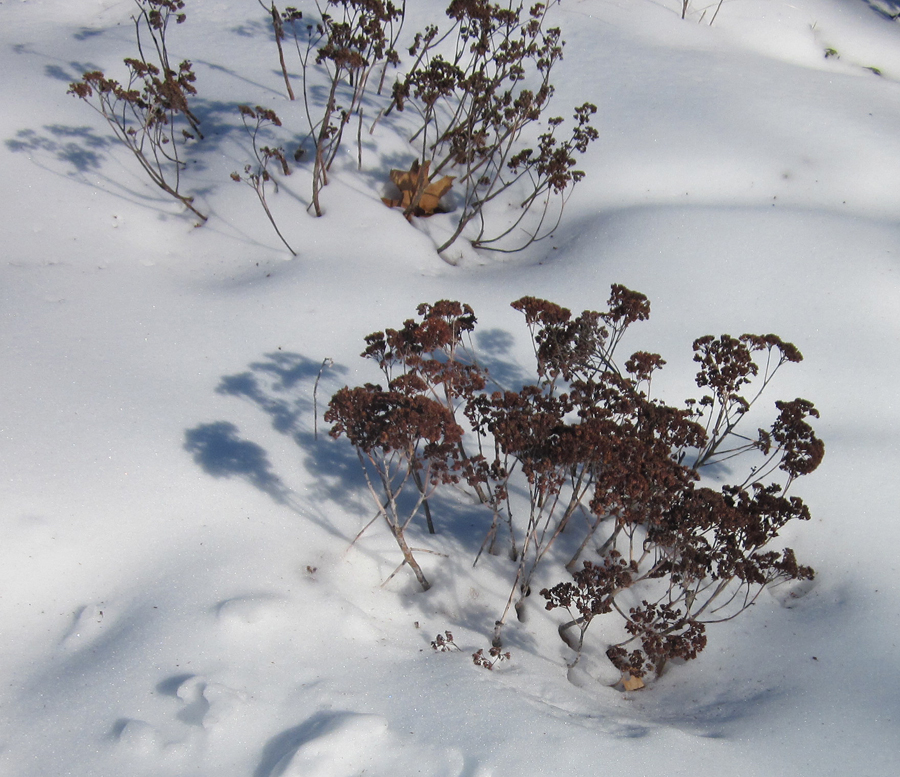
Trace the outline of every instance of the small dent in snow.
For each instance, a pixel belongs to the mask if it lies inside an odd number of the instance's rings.
[[[159,753],[163,749],[164,745],[157,730],[151,725],[143,720],[131,719],[120,719],[113,728],[113,734],[120,744],[136,754],[147,756]]]
[[[77,610],[74,616],[72,625],[63,638],[62,643],[67,647],[80,645],[92,640],[99,635],[103,628],[104,618],[103,603],[86,605]]]
[[[783,607],[789,609],[795,606],[798,600],[804,597],[814,589],[816,584],[816,580],[793,580],[769,587],[766,589],[775,601]]]
[[[235,597],[221,602],[214,608],[219,621],[248,625],[253,625],[268,617],[279,613],[282,605],[282,598],[276,595],[263,593],[252,595]]]

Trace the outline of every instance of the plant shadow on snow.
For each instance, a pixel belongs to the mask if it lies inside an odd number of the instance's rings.
[[[33,164],[44,170],[94,188],[100,183],[107,191],[130,202],[157,210],[167,210],[169,198],[156,195],[156,190],[150,187],[123,184],[121,177],[106,176],[102,171],[109,158],[115,153],[124,152],[124,147],[99,115],[93,114],[93,124],[77,125],[51,124],[38,129],[31,127],[22,128],[3,142],[11,152],[25,154]],[[223,143],[236,143],[242,150],[240,158],[235,164],[241,166],[252,158],[249,141],[240,118],[240,101],[209,100],[199,96],[191,99],[191,109],[200,121],[203,138],[192,143],[189,149],[186,172],[196,173],[218,167],[221,163]],[[44,76],[62,84],[69,84],[79,81],[85,72],[100,70],[99,66],[86,62],[72,61],[65,63],[49,63],[44,66]],[[184,181],[184,190],[193,196],[208,197],[216,187],[214,183],[204,185],[195,179]],[[231,77],[243,80],[230,70],[209,64],[210,69],[223,71]],[[134,166],[135,181],[147,182]],[[131,162],[126,153],[122,163],[131,168]],[[255,88],[263,86],[249,81]],[[113,71],[109,77],[117,77]]]
[[[216,393],[248,401],[268,417],[274,430],[291,438],[302,452],[302,463],[314,484],[304,492],[304,511],[316,501],[326,500],[356,514],[367,497],[366,486],[355,449],[345,441],[330,439],[327,426],[319,423],[331,396],[339,386],[340,378],[349,372],[347,368],[330,360],[316,361],[300,354],[286,351],[274,351],[248,366],[247,371],[221,377]],[[240,437],[239,428],[228,420],[199,424],[185,432],[185,448],[204,471],[216,478],[231,477],[243,479],[279,503],[294,507],[297,497],[276,472],[263,446]],[[464,545],[458,549],[472,558],[477,551],[482,538],[472,536],[472,526],[484,521],[479,506],[437,496],[431,501],[440,519],[440,530]],[[513,376],[513,368],[501,369],[497,360],[491,359],[492,370]],[[400,499],[405,504],[411,496],[406,495]],[[421,515],[416,525],[425,523]]]
[[[265,38],[274,44],[275,38],[271,22],[252,19],[243,22],[231,28],[230,32],[240,37],[252,38],[259,37]]]
[[[68,84],[80,77],[82,73],[100,69],[100,67],[92,63],[72,61],[68,63],[68,69],[56,64],[47,64],[44,68],[44,75],[49,78]]]
[[[251,86],[255,90],[259,90],[266,93],[279,100],[283,99],[281,92],[269,85],[251,79],[237,71],[223,65],[205,60],[193,60],[193,65],[201,65],[212,71],[224,74],[235,81],[242,82]],[[276,72],[279,78],[281,75],[280,71]],[[199,104],[201,98],[196,98]],[[194,100],[191,101],[193,106]]]
[[[515,337],[506,330],[494,328],[477,331],[474,337],[478,363],[485,371],[493,383],[500,389],[518,390],[534,379],[523,367],[509,358],[515,343]]]
[[[15,153],[27,153],[34,162],[45,169],[51,169],[39,160],[42,156],[70,166],[75,175],[101,169],[106,150],[114,144],[115,140],[112,136],[98,135],[91,126],[44,125],[42,133],[32,129],[19,130],[14,138],[5,140],[6,148]]]
[[[313,412],[317,402],[316,379],[327,372],[342,374],[348,370],[341,365],[329,365],[327,360],[317,362],[299,354],[280,350],[264,355],[263,360],[251,363],[248,370],[237,374],[224,376],[216,390],[219,394],[238,397],[252,403],[269,416],[276,431],[296,437],[303,430],[302,421]]]
[[[900,0],[862,0],[871,10],[879,16],[888,21],[895,22],[900,16]]]
[[[326,361],[314,361],[296,353],[277,351],[264,355],[262,360],[252,363],[245,372],[223,376],[216,390],[220,394],[247,401],[268,416],[274,429],[279,433],[290,437],[303,453],[303,464],[314,477],[313,486],[306,490],[302,513],[307,516],[317,501],[327,500],[333,502],[352,512],[359,512],[359,501],[354,496],[363,485],[357,458],[352,449],[329,438],[326,430],[318,430],[316,421],[335,386],[335,377],[347,372],[346,367]],[[203,470],[214,477],[233,477],[243,479],[279,503],[299,512],[298,497],[275,471],[265,449],[258,444],[240,437],[238,427],[229,421],[222,420],[201,424],[185,432],[185,448]],[[326,526],[334,533],[336,527]]]
[[[257,444],[239,437],[237,427],[230,422],[221,421],[200,425],[185,432],[185,450],[192,454],[196,463],[215,478],[241,477],[280,503],[286,503],[289,491],[278,476],[274,474],[265,450]]]
[[[78,31],[72,34],[72,38],[78,41],[84,41],[96,37],[101,36],[107,32],[107,30],[100,28],[95,28],[81,27]]]
[[[401,151],[384,151],[384,145],[375,136],[382,124],[387,124],[389,120],[379,116],[384,95],[364,95],[362,99],[361,117],[348,126],[346,143],[336,161],[344,160],[347,171],[355,174],[369,185],[368,191],[374,191],[389,182],[389,173],[392,168],[408,169],[418,154],[414,146],[408,145]],[[301,160],[312,160],[315,155],[315,134],[308,131],[295,131],[294,142],[304,150]],[[325,86],[314,85],[308,87],[309,94],[308,99],[311,106],[321,106],[327,103],[330,90]],[[361,156],[362,166],[358,165]],[[372,158],[377,160],[373,165]]]
[[[727,737],[730,726],[737,722],[752,717],[764,717],[767,710],[787,696],[787,691],[766,687],[751,691],[718,682],[714,689],[689,688],[673,693],[666,693],[665,689],[654,689],[654,696],[646,695],[641,705],[634,711],[635,719],[653,726],[677,730],[700,737],[718,739]]]
[[[334,441],[328,435],[328,428],[320,422],[331,396],[340,386],[348,368],[329,359],[315,360],[298,353],[278,350],[266,354],[242,372],[222,377],[216,389],[218,394],[239,398],[250,403],[268,416],[275,431],[291,438],[304,454],[303,464],[316,483],[316,497],[323,497],[344,507],[358,508],[357,495],[366,488],[355,450],[345,441]],[[264,450],[255,443],[239,439],[237,427],[226,420],[198,426],[186,432],[186,447],[203,469],[215,477],[230,476],[242,477],[280,502],[289,490],[274,472]],[[497,329],[478,334],[479,361],[502,387],[522,385],[528,375],[503,355],[512,347],[513,339],[509,333]],[[461,506],[448,513],[459,513],[463,525],[469,520]]]
[[[27,155],[31,163],[44,171],[94,189],[102,186],[106,192],[127,202],[165,214],[171,213],[171,200],[152,187],[132,187],[118,178],[102,173],[110,152],[119,142],[112,133],[105,135],[98,133],[94,127],[55,124],[42,127],[40,131],[31,128],[19,130],[14,137],[3,141],[10,151]],[[200,187],[194,186],[191,192],[196,195],[208,194],[213,190],[212,186]],[[136,177],[132,180],[143,180]]]

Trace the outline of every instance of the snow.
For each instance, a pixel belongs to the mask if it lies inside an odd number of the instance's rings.
[[[188,3],[188,22],[174,30],[169,44],[194,61],[206,138],[186,181],[212,216],[201,229],[147,182],[98,116],[65,90],[89,66],[114,72],[134,49],[130,0],[4,0],[0,5],[2,253],[0,257],[0,505],[0,773],[21,777],[191,774],[252,777],[591,775],[894,775],[900,766],[900,594],[897,553],[900,302],[900,134],[900,33],[892,0],[729,0],[717,14],[693,2],[684,22],[678,0],[565,0],[552,14],[568,42],[557,80],[556,111],[592,100],[599,134],[555,238],[509,256],[459,249],[442,259],[433,249],[448,216],[411,226],[378,200],[387,171],[405,151],[395,130],[383,123],[366,143],[362,172],[348,158],[324,192],[325,217],[309,216],[308,172],[302,166],[271,199],[280,227],[300,255],[291,261],[248,189],[229,180],[250,158],[236,103],[271,106],[286,123],[282,143],[303,134],[302,107],[286,101],[265,16],[257,3],[229,0]],[[525,327],[508,303],[527,293],[579,310],[602,308],[612,282],[647,293],[654,312],[629,335],[629,345],[660,352],[668,362],[659,387],[673,402],[691,393],[690,343],[704,333],[774,332],[798,345],[806,360],[780,373],[770,398],[805,396],[820,409],[826,461],[798,490],[814,517],[785,538],[819,574],[809,591],[775,592],[742,617],[710,630],[710,645],[696,661],[674,667],[644,692],[622,693],[597,641],[574,670],[551,615],[534,602],[529,619],[505,632],[512,659],[490,673],[472,666],[471,653],[485,647],[509,590],[509,570],[498,557],[470,565],[483,536],[462,503],[443,502],[447,532],[415,539],[444,554],[421,557],[434,588],[422,594],[406,570],[382,587],[399,560],[394,542],[378,524],[350,545],[371,514],[351,446],[328,438],[321,414],[331,392],[378,377],[358,355],[367,333],[403,322],[420,302],[457,298],[476,309],[480,353],[513,376],[531,366]],[[415,0],[408,28],[443,15],[442,0]],[[435,653],[429,642],[449,628],[462,651]]]

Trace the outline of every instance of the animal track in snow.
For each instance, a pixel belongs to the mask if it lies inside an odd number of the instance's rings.
[[[161,753],[165,746],[159,732],[155,727],[145,721],[136,719],[122,719],[116,723],[113,733],[120,744],[137,755],[148,756]]]
[[[263,754],[262,762],[256,772],[257,777],[356,777],[362,773],[370,777],[393,777],[410,774],[426,777],[459,777],[465,769],[465,760],[457,749],[432,746],[403,737],[391,731],[387,720],[380,715],[340,712],[336,713],[320,713],[296,728],[287,731],[270,741]]]
[[[158,686],[165,692],[172,693],[183,704],[175,717],[184,723],[208,729],[229,716],[233,710],[247,701],[247,694],[201,676],[176,676]]]
[[[220,621],[242,625],[253,625],[270,616],[280,614],[283,602],[282,597],[271,594],[254,594],[256,595],[239,596],[220,602],[215,608],[216,614]]]

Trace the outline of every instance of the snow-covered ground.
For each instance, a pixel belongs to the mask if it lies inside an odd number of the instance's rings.
[[[285,122],[285,140],[303,132],[302,107],[286,100],[266,17],[255,0],[192,0],[169,45],[194,63],[206,141],[196,147],[186,184],[212,216],[202,229],[149,184],[97,115],[65,90],[90,67],[114,73],[134,50],[131,0],[1,0],[0,248],[0,554],[0,772],[16,777],[170,775],[269,777],[584,775],[822,775],[889,776],[900,771],[899,403],[900,366],[900,32],[894,0],[726,0],[717,14],[694,1],[684,21],[679,0],[565,0],[551,13],[568,43],[556,82],[555,113],[590,100],[601,136],[582,161],[586,172],[553,239],[512,255],[457,253],[455,267],[435,254],[433,239],[381,204],[381,185],[402,143],[386,123],[367,141],[362,172],[349,161],[324,191],[325,217],[307,214],[309,172],[302,166],[271,200],[280,226],[300,256],[290,259],[248,188],[228,179],[249,160],[237,103],[274,107]],[[508,594],[509,576],[501,557],[470,565],[483,531],[447,531],[432,541],[446,556],[422,557],[435,586],[422,594],[406,570],[381,587],[398,562],[397,547],[381,525],[349,544],[371,515],[351,446],[328,438],[321,413],[332,391],[377,377],[359,355],[366,333],[403,322],[420,302],[459,298],[476,309],[481,353],[512,370],[530,367],[530,343],[511,301],[530,293],[577,310],[603,308],[611,282],[648,294],[653,316],[629,333],[629,345],[660,352],[668,361],[659,390],[674,402],[691,393],[691,340],[705,333],[775,332],[801,349],[806,361],[781,372],[769,398],[804,396],[817,404],[827,455],[821,469],[796,487],[813,511],[813,522],[789,529],[787,541],[818,573],[814,587],[799,600],[767,595],[743,617],[710,629],[710,647],[695,661],[672,668],[643,692],[624,694],[612,688],[619,675],[598,657],[567,674],[571,654],[537,601],[528,620],[506,631],[512,660],[491,673],[472,666]],[[410,31],[444,15],[442,0],[410,0]],[[436,654],[428,643],[448,628],[463,651]]]

